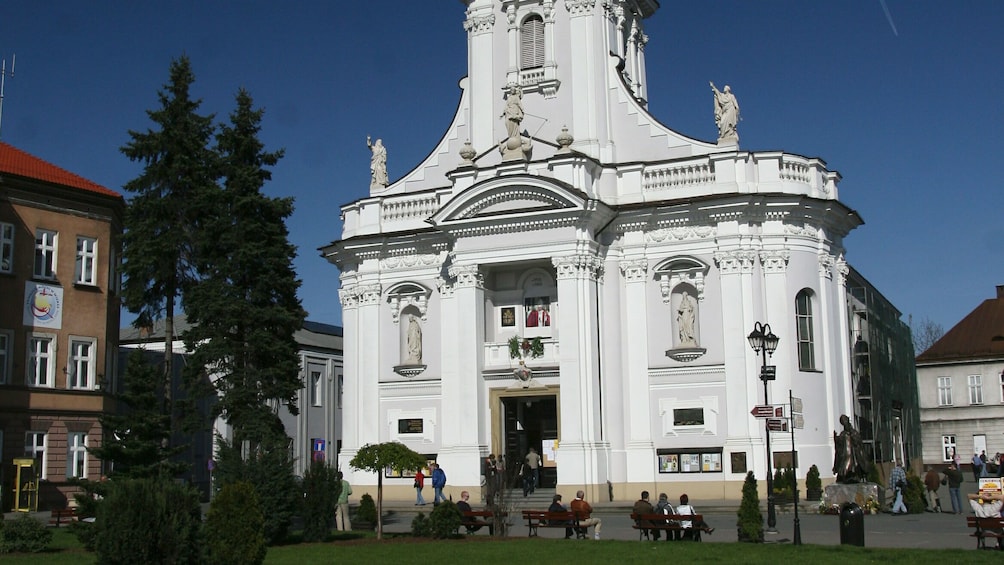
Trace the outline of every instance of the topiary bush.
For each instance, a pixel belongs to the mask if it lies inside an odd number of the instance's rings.
[[[411,527],[411,532],[413,537],[432,537],[431,521],[421,512],[412,520]]]
[[[322,541],[329,535],[334,522],[337,500],[341,490],[342,484],[337,478],[337,469],[322,461],[313,461],[303,476],[303,505],[301,514],[304,523],[303,540],[307,542]]]
[[[442,502],[434,508],[430,515],[430,533],[433,538],[440,539],[444,539],[456,535],[460,527],[462,519],[462,514],[453,502],[448,500]]]
[[[210,563],[217,565],[230,565],[259,564],[263,562],[267,549],[264,533],[264,516],[256,493],[251,483],[240,481],[223,486],[211,503],[205,526],[206,547]]]
[[[757,482],[752,471],[748,471],[742,490],[741,505],[737,512],[738,518],[737,522],[738,536],[738,541],[745,542],[762,543],[764,539],[763,524],[763,517],[760,512]]]
[[[47,529],[45,525],[27,514],[23,514],[16,519],[5,521],[0,517],[0,554],[13,553],[38,553],[46,550],[52,539],[52,532]]]
[[[372,529],[376,525],[377,517],[377,513],[375,503],[371,495],[365,492],[360,498],[360,503],[354,519],[356,522],[368,524],[368,528]]]
[[[147,478],[109,481],[108,494],[99,506],[94,528],[95,550],[98,564],[139,563],[197,563],[202,561],[201,526],[201,513],[197,491],[170,479]]]
[[[806,487],[806,499],[813,501],[819,500],[822,492],[822,484],[818,467],[814,464],[812,464],[806,475],[806,479],[805,483]]]

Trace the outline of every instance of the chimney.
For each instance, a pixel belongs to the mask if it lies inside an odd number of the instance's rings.
[[[998,285],[996,286],[997,294],[997,298],[999,299],[1004,298],[1004,285]]]

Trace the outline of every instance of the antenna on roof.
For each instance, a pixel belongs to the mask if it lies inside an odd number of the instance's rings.
[[[5,80],[7,75],[6,66],[6,59],[4,58],[0,64],[0,132],[2,132],[2,116]],[[16,53],[12,57],[12,62],[10,71],[10,75],[13,79],[16,60]]]

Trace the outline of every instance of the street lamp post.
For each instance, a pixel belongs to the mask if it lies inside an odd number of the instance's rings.
[[[768,389],[768,381],[774,380],[776,373],[776,367],[768,365],[768,355],[772,356],[777,347],[779,339],[771,330],[769,324],[763,324],[756,322],[753,330],[748,337],[748,341],[756,353],[762,353],[762,365],[760,377],[764,386],[764,404],[769,406]],[[769,419],[765,421],[766,443],[766,452],[767,512],[767,533],[777,533],[776,526],[776,516],[773,491],[773,479],[771,465],[771,451]]]

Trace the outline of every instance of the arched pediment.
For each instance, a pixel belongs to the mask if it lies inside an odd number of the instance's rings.
[[[582,193],[559,181],[537,177],[519,175],[495,178],[476,184],[455,197],[429,219],[436,227],[458,222],[463,223],[509,216],[537,215],[562,211],[582,211],[586,208],[587,197]]]

